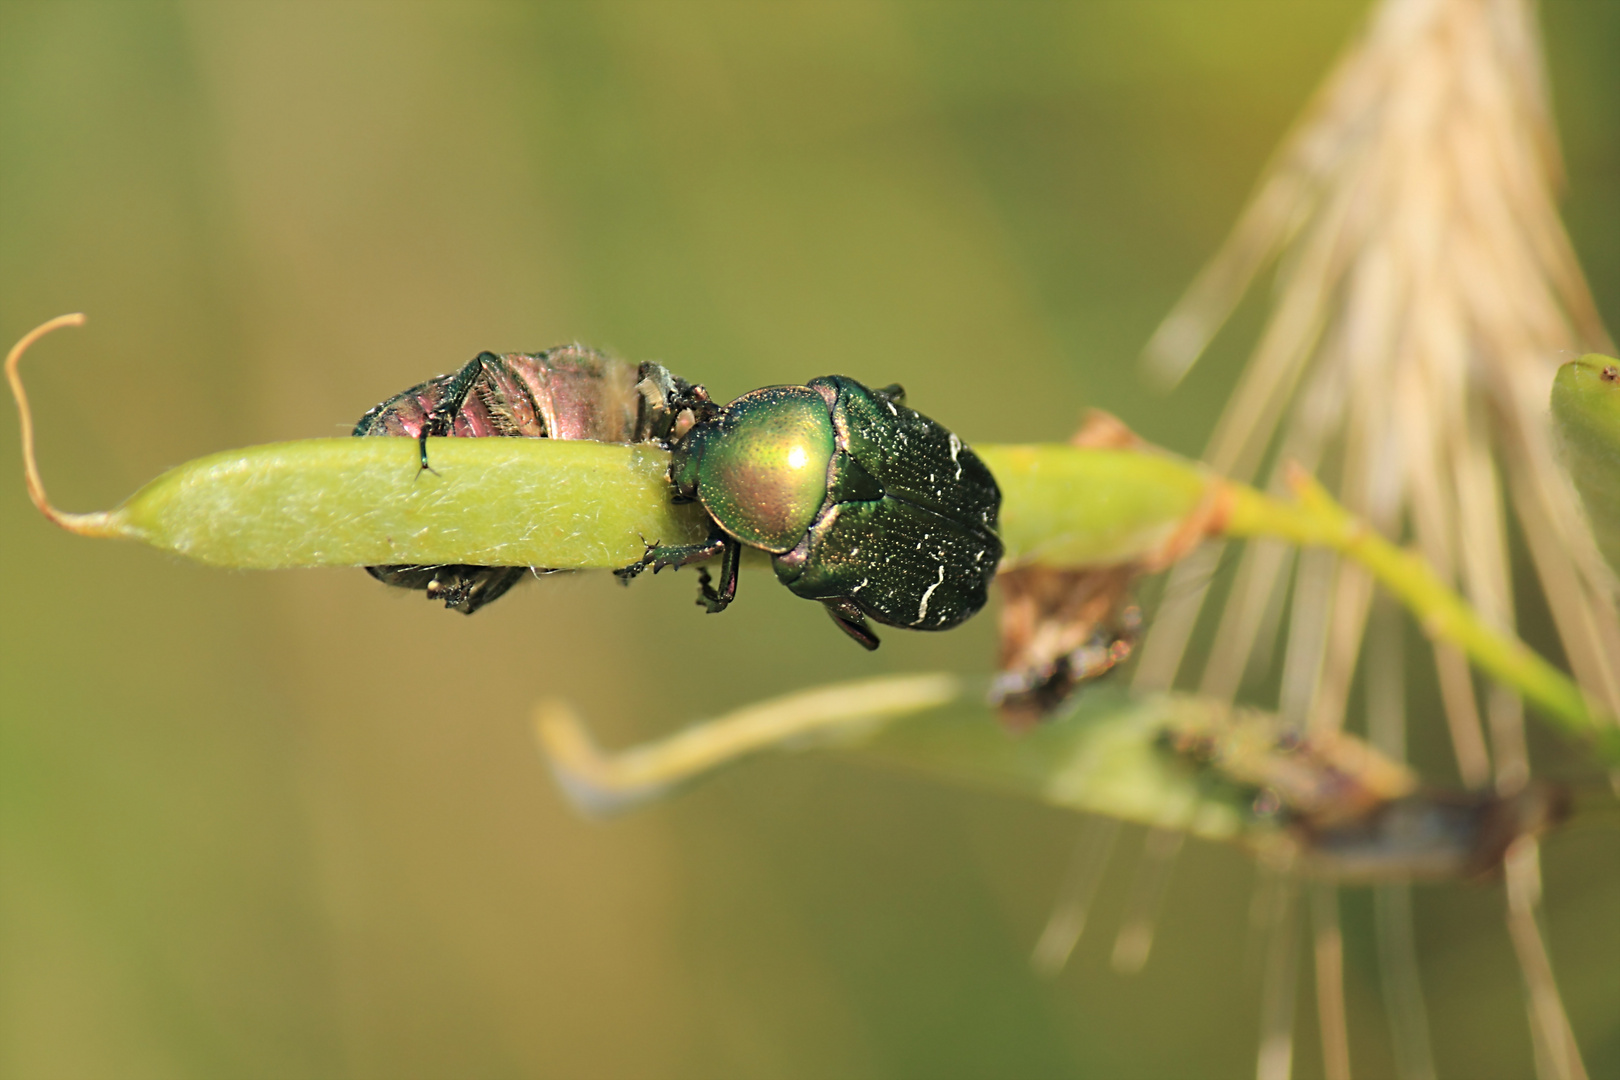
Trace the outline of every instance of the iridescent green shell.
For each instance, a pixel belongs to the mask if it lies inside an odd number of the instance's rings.
[[[798,545],[826,502],[829,464],[835,448],[834,428],[823,396],[804,385],[758,389],[731,402],[719,419],[694,429],[674,467],[676,486],[693,489],[706,510],[724,531],[743,543],[779,555]]]
[[[899,388],[875,391],[845,376],[828,376],[801,386],[770,387],[744,395],[698,426],[676,447],[671,475],[679,497],[699,499],[720,529],[739,542],[773,553],[776,575],[795,595],[828,603],[836,612],[852,608],[882,624],[925,630],[949,629],[982,608],[1003,549],[995,530],[1001,493],[987,468],[952,432],[902,404]]]

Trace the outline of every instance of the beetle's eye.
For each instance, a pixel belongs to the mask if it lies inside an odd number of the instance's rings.
[[[725,530],[746,544],[779,553],[795,547],[822,507],[827,491],[827,469],[835,448],[835,437],[827,406],[821,395],[805,387],[772,387],[746,395],[729,405],[716,437],[709,439],[702,458],[699,496],[707,510]]]

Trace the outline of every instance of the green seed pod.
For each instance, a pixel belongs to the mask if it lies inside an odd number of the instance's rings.
[[[1620,572],[1620,361],[1593,353],[1563,365],[1555,378],[1550,404],[1560,432],[1570,472],[1585,505],[1598,545],[1610,565]]]

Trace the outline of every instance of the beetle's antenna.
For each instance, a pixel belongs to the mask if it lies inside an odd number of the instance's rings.
[[[120,535],[117,530],[108,528],[109,515],[105,512],[71,513],[61,511],[52,506],[47,497],[36,461],[31,410],[17,369],[20,359],[27,349],[46,334],[65,326],[82,326],[86,320],[84,313],[71,313],[56,317],[38,326],[23,336],[9,351],[5,364],[6,375],[19,410],[22,450],[27,491],[36,508],[49,520],[68,531],[83,535]]]

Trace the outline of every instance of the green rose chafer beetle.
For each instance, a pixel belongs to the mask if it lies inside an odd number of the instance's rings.
[[[989,470],[953,432],[903,405],[904,391],[897,385],[875,390],[845,376],[827,376],[799,385],[757,389],[720,408],[697,386],[689,403],[697,422],[674,446],[670,475],[676,501],[699,501],[711,519],[711,534],[703,544],[650,547],[641,561],[617,572],[624,577],[721,557],[719,588],[701,571],[701,601],[711,613],[724,610],[734,595],[742,545],[769,552],[778,579],[798,596],[822,602],[839,627],[868,650],[880,644],[866,620],[930,632],[954,627],[982,608],[1003,549],[996,531],[1001,492]]]

